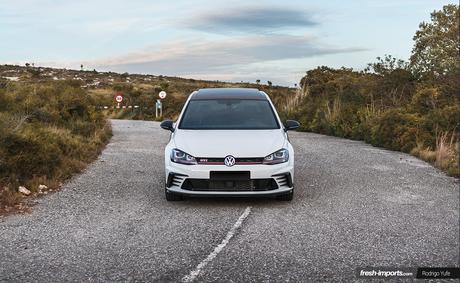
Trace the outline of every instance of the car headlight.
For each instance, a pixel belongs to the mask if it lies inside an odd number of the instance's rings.
[[[195,157],[192,156],[178,149],[173,149],[171,153],[171,161],[176,163],[188,165],[192,165],[197,164]]]
[[[289,153],[287,149],[281,149],[265,157],[263,163],[266,164],[270,164],[270,165],[282,163],[287,162],[289,159]]]

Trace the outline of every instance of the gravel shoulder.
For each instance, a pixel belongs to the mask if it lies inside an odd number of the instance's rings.
[[[38,199],[31,213],[12,215],[0,218],[0,281],[55,282],[82,281],[88,282],[141,281],[162,282],[179,281],[208,256],[223,239],[246,208],[251,206],[251,212],[224,249],[203,268],[196,281],[244,282],[279,281],[318,281],[355,280],[355,268],[369,266],[413,267],[422,266],[459,266],[459,182],[426,163],[406,154],[375,148],[360,142],[308,133],[293,132],[290,136],[296,152],[296,188],[294,202],[288,203],[267,199],[191,199],[183,202],[169,203],[164,198],[163,149],[170,135],[155,122],[112,120],[113,138],[99,158],[80,175],[73,178],[58,192]]]

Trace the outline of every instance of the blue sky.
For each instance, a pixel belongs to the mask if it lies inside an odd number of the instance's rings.
[[[179,0],[171,1],[125,0],[98,1],[42,0],[0,0],[0,63],[23,64],[30,61],[38,65],[79,69],[81,63],[88,69],[123,72],[174,75],[193,78],[234,81],[272,80],[275,84],[292,85],[298,82],[306,71],[320,65],[335,67],[345,66],[361,69],[378,56],[389,54],[407,61],[413,44],[412,38],[420,22],[430,20],[430,12],[455,1],[428,0],[346,1],[219,1],[203,0],[191,1]]]

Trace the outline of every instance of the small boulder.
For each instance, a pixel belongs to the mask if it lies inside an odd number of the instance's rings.
[[[27,189],[27,188],[23,186],[19,186],[18,191],[23,194],[27,196],[31,194],[31,191]]]
[[[38,188],[40,191],[48,189],[49,188],[45,185],[41,184],[38,186]]]

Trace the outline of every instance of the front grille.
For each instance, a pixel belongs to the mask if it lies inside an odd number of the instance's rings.
[[[200,157],[196,158],[198,164],[205,165],[225,165],[224,160],[224,158],[209,158]],[[235,165],[243,165],[262,164],[264,159],[264,158],[255,157],[257,158],[248,157],[250,158],[235,158]]]
[[[266,191],[273,190],[279,188],[275,180],[271,178],[267,179],[261,179],[239,180],[222,180],[200,179],[195,179],[187,178],[182,185],[182,189],[194,191],[259,191]]]

